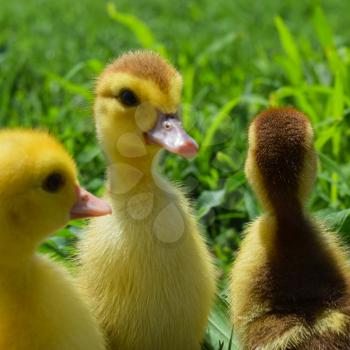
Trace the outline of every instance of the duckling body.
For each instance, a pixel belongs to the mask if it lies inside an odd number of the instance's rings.
[[[118,112],[118,104],[114,106],[114,119],[106,114],[108,103],[112,112],[112,101],[104,101],[100,96],[106,76],[98,83],[95,109],[98,134],[106,153],[109,163],[107,184],[108,192],[107,197],[113,209],[113,216],[92,221],[81,244],[81,260],[80,285],[105,331],[110,349],[136,350],[159,349],[198,349],[202,340],[215,291],[212,262],[187,200],[181,190],[166,180],[156,171],[158,146],[146,143],[140,146],[146,153],[136,157],[125,156],[124,151],[113,146],[119,142],[115,133],[125,128],[122,110]],[[155,60],[160,72],[170,70],[170,77],[178,79],[177,73],[155,54],[140,52],[122,57],[122,60],[138,59],[137,69],[156,73],[142,64]],[[163,93],[159,92],[149,80],[143,80],[141,84],[148,84],[150,94],[142,99],[149,104],[173,113],[172,108],[156,101],[160,101]],[[117,84],[114,91],[131,87],[117,70],[112,84]],[[174,122],[174,128],[179,138],[184,137],[191,143],[181,129],[177,129],[177,119],[175,115],[170,122]],[[107,119],[111,121],[119,120],[118,125],[105,127],[103,123]],[[140,98],[145,90],[139,91],[134,85],[133,92]],[[176,150],[180,152],[189,151],[182,143]],[[127,130],[138,135],[136,125]],[[170,79],[168,91],[175,90]],[[109,130],[113,135],[112,143],[109,140]],[[135,78],[129,72],[131,81]],[[178,97],[174,97],[177,105]]]
[[[245,237],[233,268],[231,288],[232,304],[232,318],[235,331],[241,342],[242,349],[277,350],[304,350],[308,349],[341,350],[350,349],[350,306],[349,271],[345,252],[335,237],[305,212],[304,203],[315,177],[316,171],[316,155],[313,148],[313,133],[309,122],[303,114],[293,109],[283,108],[268,110],[259,115],[252,123],[249,133],[249,150],[246,165],[246,172],[249,180],[267,212],[255,221],[247,228]]]
[[[78,186],[76,180],[75,165],[63,148],[50,136],[43,132],[16,130],[12,131],[0,131],[0,162],[2,169],[0,177],[0,349],[13,350],[101,350],[105,348],[103,338],[96,321],[83,301],[67,272],[62,267],[35,253],[37,247],[50,233],[66,224],[70,216],[78,217],[84,210],[87,217],[88,204],[98,205],[94,209],[96,214],[101,203],[85,191],[84,198],[79,197],[82,191]]]
[[[104,349],[104,343],[102,335],[98,330],[97,324],[82,301],[66,271],[44,257],[34,256],[31,261],[21,262],[21,266],[0,266],[0,349],[13,350],[38,350],[50,349],[54,350],[97,349]]]
[[[204,288],[208,284],[206,273],[210,268],[206,248],[202,240],[198,235],[196,225],[190,214],[190,209],[182,193],[169,185],[167,192],[153,184],[141,183],[140,193],[136,190],[132,196],[108,196],[115,213],[113,218],[98,219],[92,222],[84,240],[85,247],[94,247],[93,251],[86,255],[83,266],[88,276],[83,274],[82,278],[92,278],[84,281],[84,285],[89,284],[98,298],[92,300],[92,305],[107,334],[111,349],[194,349],[198,348],[206,324],[213,290]],[[149,214],[143,219],[133,219],[130,215],[143,215],[149,210]],[[104,260],[103,264],[99,262],[102,256]],[[148,201],[152,201],[152,208],[146,208],[151,205]]]

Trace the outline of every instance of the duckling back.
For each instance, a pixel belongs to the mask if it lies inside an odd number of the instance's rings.
[[[317,160],[313,145],[313,132],[308,119],[300,112],[290,108],[269,109],[255,118],[249,130],[249,148],[246,166],[247,177],[265,209],[266,213],[249,225],[239,253],[233,268],[231,286],[232,310],[232,320],[237,334],[244,349],[346,349],[349,342],[350,309],[349,278],[345,253],[334,236],[327,232],[325,228],[305,213],[304,204],[315,177]]]

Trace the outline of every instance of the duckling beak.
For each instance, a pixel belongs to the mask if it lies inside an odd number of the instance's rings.
[[[111,214],[112,211],[109,205],[103,200],[96,197],[90,193],[86,190],[76,185],[76,192],[77,200],[73,206],[70,212],[70,218],[73,219],[92,217],[102,216],[106,215]]]
[[[146,137],[148,142],[160,145],[169,151],[183,156],[187,158],[193,157],[197,154],[198,150],[198,146],[194,139],[193,139],[187,134],[183,128],[180,120],[177,114],[165,114],[160,112],[156,123],[154,127],[146,133]]]

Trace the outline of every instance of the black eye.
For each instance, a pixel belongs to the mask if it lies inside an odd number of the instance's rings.
[[[62,174],[58,173],[59,172],[54,172],[47,176],[43,183],[42,188],[46,191],[52,193],[58,192],[64,185],[65,184],[65,180]]]
[[[120,100],[125,106],[130,107],[135,106],[139,104],[139,101],[137,97],[131,90],[125,89],[123,90],[122,90],[119,96]]]

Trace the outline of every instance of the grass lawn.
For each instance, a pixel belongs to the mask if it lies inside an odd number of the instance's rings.
[[[267,106],[294,105],[310,116],[316,132],[316,147],[320,157],[319,176],[309,204],[311,212],[325,220],[350,244],[350,154],[349,150],[350,98],[350,2],[340,0],[326,1],[243,1],[211,0],[166,2],[161,0],[120,1],[107,3],[100,1],[36,0],[16,1],[2,0],[0,15],[0,126],[41,126],[47,128],[60,138],[77,160],[83,185],[97,194],[103,193],[105,162],[95,140],[91,106],[93,81],[107,62],[126,50],[143,47],[156,50],[174,62],[184,76],[183,109],[184,124],[201,146],[200,154],[196,159],[188,161],[174,155],[164,154],[162,168],[169,178],[184,183],[196,204],[197,214],[203,225],[220,272],[220,294],[209,323],[205,349],[236,349],[235,345],[229,342],[231,331],[226,314],[225,280],[241,239],[241,234],[245,224],[257,216],[260,210],[253,194],[246,184],[243,168],[247,145],[246,131],[249,122],[256,113]],[[74,245],[81,231],[82,222],[76,222],[44,244],[40,250],[68,263],[75,252]]]

